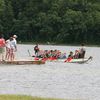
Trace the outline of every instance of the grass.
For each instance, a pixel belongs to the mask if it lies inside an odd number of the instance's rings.
[[[59,99],[47,98],[41,98],[29,96],[21,95],[0,95],[0,100],[62,100],[64,99]]]

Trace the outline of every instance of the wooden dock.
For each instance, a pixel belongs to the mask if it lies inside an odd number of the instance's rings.
[[[46,63],[41,60],[32,60],[34,61],[30,60],[24,60],[26,61],[22,60],[15,60],[13,61],[0,61],[0,64],[5,64],[18,65],[23,65],[30,64],[34,64],[41,65],[39,64],[44,64]]]

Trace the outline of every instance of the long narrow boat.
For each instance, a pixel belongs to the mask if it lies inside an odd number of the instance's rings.
[[[93,57],[91,55],[89,58],[85,58],[75,59],[69,59],[64,61],[64,62],[69,63],[85,63],[91,60],[92,60]]]
[[[41,64],[45,64],[45,62],[41,60],[15,60],[13,61],[0,61],[0,64],[5,64],[16,65],[20,65],[33,64],[39,64],[37,65]]]
[[[85,63],[92,60],[92,56],[91,56],[87,58],[72,59],[73,58],[61,59],[49,60],[46,61],[53,62],[59,62],[72,63],[81,63],[79,64],[84,63]]]

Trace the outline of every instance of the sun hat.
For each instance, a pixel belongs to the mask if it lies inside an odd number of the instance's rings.
[[[17,35],[13,35],[14,38],[17,38]]]

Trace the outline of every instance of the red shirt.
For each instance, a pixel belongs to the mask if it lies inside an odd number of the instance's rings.
[[[1,38],[0,41],[0,47],[4,47],[5,45],[5,39]]]

